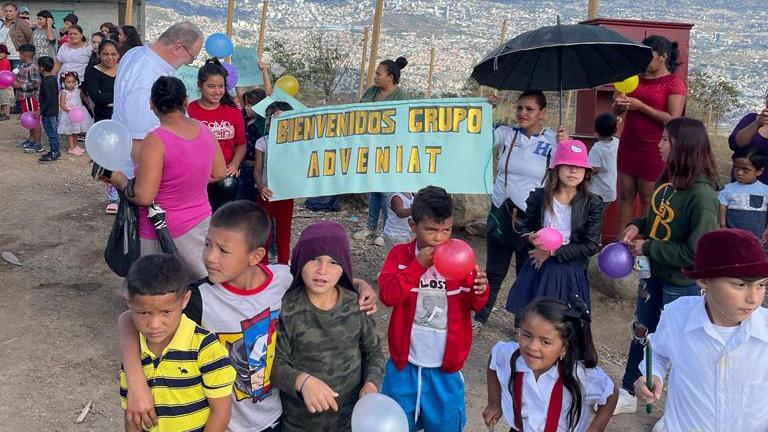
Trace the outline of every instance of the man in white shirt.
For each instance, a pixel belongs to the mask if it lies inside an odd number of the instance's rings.
[[[723,229],[702,235],[697,247],[694,267],[683,271],[706,292],[704,297],[683,297],[665,306],[656,332],[650,336],[652,349],[651,366],[654,387],[650,391],[643,376],[635,382],[635,393],[641,400],[648,401],[661,399],[664,376],[670,371],[664,417],[653,431],[674,432],[704,431],[711,432],[768,432],[768,412],[765,408],[768,398],[768,310],[761,307],[768,281],[768,260],[758,239],[747,231],[736,229]],[[646,370],[647,358],[640,365],[641,370]]]
[[[159,120],[150,108],[151,89],[158,77],[165,76],[173,76],[178,68],[186,64],[192,63],[202,49],[203,33],[196,25],[189,22],[182,22],[173,25],[163,32],[154,44],[136,47],[128,51],[121,59],[114,87],[114,107],[113,120],[126,126],[133,138],[132,159],[136,161],[144,138],[150,132],[159,126]]]

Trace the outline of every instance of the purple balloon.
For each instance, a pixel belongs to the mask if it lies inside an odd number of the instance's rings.
[[[602,273],[608,277],[614,279],[620,279],[628,275],[634,269],[634,258],[631,251],[627,245],[617,242],[606,245],[598,255],[598,266]]]
[[[33,116],[32,112],[26,112],[21,115],[20,120],[22,126],[27,129],[33,129],[38,126],[39,120]]]
[[[16,79],[15,75],[11,71],[5,70],[7,71],[1,71],[0,74],[0,88],[6,88],[12,85]]]
[[[228,74],[226,81],[226,85],[227,89],[234,89],[237,83],[238,79],[238,73],[235,67],[231,64],[227,62],[223,62],[223,67],[227,70]]]

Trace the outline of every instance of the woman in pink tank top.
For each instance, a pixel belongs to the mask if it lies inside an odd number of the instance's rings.
[[[125,195],[140,207],[139,228],[142,255],[162,252],[153,226],[147,216],[147,206],[156,203],[166,212],[167,226],[182,259],[195,279],[204,277],[206,273],[202,260],[202,253],[211,212],[207,194],[208,182],[221,180],[226,174],[226,167],[221,149],[206,127],[197,121],[186,117],[187,96],[183,83],[175,77],[161,77],[153,84],[151,95],[151,106],[161,123],[160,127],[146,136],[140,149],[135,181],[132,189],[133,197],[129,190]],[[125,174],[114,172],[110,182],[117,188],[125,192],[129,182]]]

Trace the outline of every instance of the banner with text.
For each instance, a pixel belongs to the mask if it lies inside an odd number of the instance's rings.
[[[492,166],[490,162],[493,138],[491,105],[483,98],[455,98],[367,103],[320,107],[297,112],[285,112],[273,119],[270,129],[267,157],[268,185],[276,200],[348,193],[416,191],[428,185],[443,186],[449,193],[488,194],[491,189]]]

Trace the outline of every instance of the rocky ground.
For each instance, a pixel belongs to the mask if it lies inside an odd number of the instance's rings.
[[[122,428],[117,379],[119,367],[115,319],[126,308],[116,291],[121,281],[109,271],[103,261],[103,250],[112,220],[103,210],[104,187],[90,178],[89,158],[65,156],[54,164],[45,166],[36,163],[37,155],[25,155],[13,146],[23,138],[16,118],[0,123],[0,196],[4,200],[0,212],[0,251],[12,251],[23,263],[19,267],[0,261],[0,387],[0,431],[116,431]],[[615,380],[620,379],[628,342],[628,327],[633,307],[632,302],[614,299],[595,292],[593,296],[594,319],[593,327],[602,365]],[[467,389],[468,431],[487,431],[481,416],[486,401],[485,372],[488,355],[493,344],[511,337],[512,317],[500,308],[475,339],[472,352],[464,370]],[[384,250],[369,243],[353,241],[353,257],[356,275],[374,283],[384,258]],[[350,205],[339,213],[321,214],[307,212],[297,205],[294,240],[303,227],[315,220],[325,217],[340,221],[352,232],[362,228],[365,210]],[[649,416],[643,413],[614,417],[608,431],[633,432],[649,431],[660,414],[657,409]],[[480,262],[485,260],[484,240],[457,232],[474,246]],[[375,317],[384,335],[390,311],[382,307]],[[504,299],[513,279],[509,277],[499,298]],[[88,405],[82,423],[75,422]],[[496,430],[508,430],[500,425]]]

